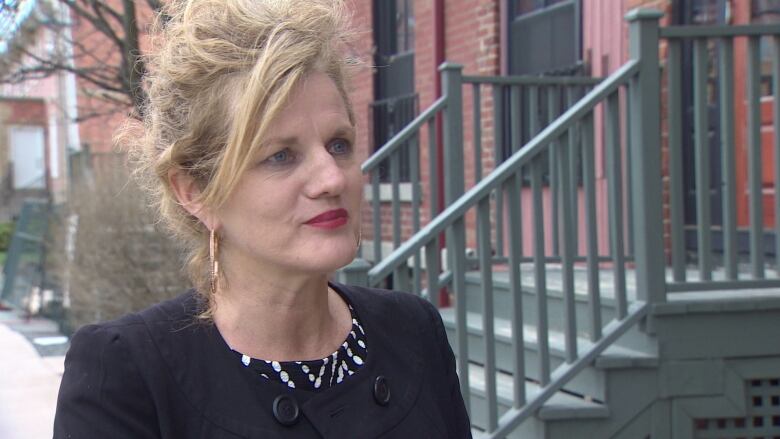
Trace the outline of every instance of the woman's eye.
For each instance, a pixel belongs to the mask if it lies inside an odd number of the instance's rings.
[[[277,164],[286,163],[291,159],[291,155],[289,150],[286,149],[279,151],[272,155],[266,159],[270,163]]]
[[[338,155],[342,155],[347,154],[351,152],[351,143],[346,140],[342,139],[332,141],[328,149],[331,154]]]

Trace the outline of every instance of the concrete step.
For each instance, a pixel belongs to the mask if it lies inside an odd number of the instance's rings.
[[[607,395],[605,370],[619,368],[646,367],[655,367],[658,363],[657,356],[619,346],[613,345],[598,357],[594,365],[585,369],[563,388],[567,391],[586,396],[599,401],[604,401]],[[494,318],[496,346],[496,367],[505,373],[513,373],[512,349],[512,332],[511,323],[508,319]],[[535,325],[524,325],[523,331],[526,377],[538,381],[540,380],[540,359],[537,334]],[[469,359],[477,364],[484,364],[484,337],[481,313],[467,312],[467,320]],[[549,334],[550,365],[552,371],[565,361],[565,338],[562,332],[551,330]],[[455,332],[456,328],[454,308],[440,309],[446,332],[452,346],[456,346]],[[588,339],[577,338],[578,352],[584,352],[590,349],[593,345]]]
[[[530,418],[511,434],[507,438],[531,438],[542,437],[546,427],[545,423],[553,423],[560,420],[583,419],[604,419],[609,417],[610,411],[606,405],[562,392],[558,392],[540,408],[535,417]],[[471,389],[471,406],[470,415],[472,425],[478,433],[475,437],[481,437],[480,432],[486,430],[487,418],[487,412],[484,368],[476,364],[470,364],[469,371],[469,377]],[[512,376],[501,371],[496,374],[499,417],[503,415],[512,405],[513,383]],[[525,381],[526,393],[529,400],[541,392],[542,388],[532,381]]]
[[[546,272],[546,288],[548,320],[551,329],[563,330],[565,323],[565,309],[560,266],[548,265]],[[575,305],[577,332],[586,339],[591,330],[590,307],[585,269],[577,267],[574,272],[575,284]],[[529,324],[537,324],[537,297],[532,265],[521,264],[523,311],[524,321]],[[509,319],[512,308],[512,299],[509,289],[508,272],[496,270],[493,274],[494,313],[498,317]],[[611,270],[600,270],[600,303],[602,326],[616,317],[616,301],[614,297],[614,277]],[[466,306],[469,311],[481,312],[483,297],[481,276],[479,272],[468,272],[466,276]],[[633,279],[629,278],[627,282],[627,288],[629,300],[635,297]]]

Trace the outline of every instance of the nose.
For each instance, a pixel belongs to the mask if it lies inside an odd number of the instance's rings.
[[[305,194],[310,198],[317,198],[325,196],[337,196],[342,194],[346,185],[346,178],[345,171],[340,165],[334,156],[329,153],[323,148],[316,148],[319,150],[312,154],[308,171],[308,180],[305,189]]]

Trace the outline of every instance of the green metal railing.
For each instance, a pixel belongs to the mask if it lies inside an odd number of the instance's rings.
[[[390,242],[394,251],[402,241],[418,231],[425,221],[422,200],[427,198],[428,220],[439,214],[439,176],[441,171],[437,165],[437,134],[435,126],[435,117],[444,113],[448,102],[454,102],[452,93],[433,103],[429,108],[395,135],[363,164],[362,170],[371,177],[370,195],[373,220],[372,227],[371,254],[365,255],[375,261],[381,261],[385,255],[382,250],[383,241]],[[493,151],[487,152],[494,163],[499,163],[516,151],[522,143],[558,117],[596,84],[600,83],[601,78],[579,77],[543,77],[527,76],[505,77],[460,76],[456,81],[464,88],[471,88],[472,95],[473,138],[471,148],[473,155],[473,184],[477,183],[492,169],[482,163],[485,152],[483,136],[483,88],[487,88],[492,99]],[[464,152],[447,148],[444,174],[461,177],[446,179],[445,190],[449,204],[464,192]],[[496,202],[492,262],[506,262],[504,202],[497,189],[495,194]],[[415,253],[412,260],[411,280],[402,267],[394,275],[394,285],[405,290],[423,291],[423,267],[420,255]],[[543,177],[555,200],[565,190],[577,190],[577,180],[571,180],[572,187],[568,189],[560,188],[554,157]],[[553,203],[553,230],[552,234],[554,253],[548,257],[548,261],[561,261],[557,252],[559,235],[557,202]],[[422,160],[420,145],[421,136],[427,138],[427,177],[423,187],[419,164]],[[412,228],[403,234],[404,206],[408,209]],[[402,195],[402,185],[407,182],[410,194]],[[577,163],[573,159],[569,172],[577,173]],[[584,256],[575,256],[580,260],[585,260]],[[381,187],[385,181],[388,188]],[[576,222],[576,211],[572,218]],[[462,139],[455,144],[463,144]]]
[[[48,232],[51,209],[47,200],[30,198],[24,200],[20,214],[15,226],[8,252],[7,259],[3,268],[3,285],[0,291],[0,298],[18,308],[23,308],[34,287],[44,288],[45,239]]]
[[[773,107],[772,125],[776,131],[780,125],[780,25],[744,25],[740,26],[677,26],[660,29],[660,37],[668,41],[668,60],[667,64],[669,139],[670,205],[672,279],[666,288],[671,292],[680,292],[723,289],[780,287],[780,279],[766,279],[765,264],[762,161],[770,158],[762,157],[761,132],[761,90],[760,47],[762,38],[771,39],[771,76]],[[695,228],[697,249],[692,259],[686,254],[683,188],[683,156],[684,138],[680,121],[684,110],[680,99],[682,86],[682,53],[684,44],[692,45],[693,63],[693,138],[695,162],[695,195],[696,219],[693,225],[689,218],[686,226]],[[740,274],[739,265],[737,214],[736,144],[744,141],[747,153],[747,184],[749,228],[749,272]],[[747,62],[744,68],[746,120],[746,138],[737,140],[735,129],[737,107],[744,103],[735,101],[735,70],[743,67],[735,64],[735,46],[742,51]],[[776,266],[780,267],[780,203],[780,138],[775,130],[773,147],[775,235],[774,257]],[[713,247],[713,211],[711,187],[722,187],[720,201],[722,221],[723,261],[721,266],[715,261]],[[709,97],[717,92],[719,143],[714,151],[710,142]],[[712,152],[719,152],[721,180],[712,182]],[[687,269],[689,262],[697,263],[698,279],[691,279]],[[709,85],[710,72],[716,72],[718,80],[711,91]]]
[[[603,81],[574,78],[486,78],[462,75],[460,65],[446,63],[440,67],[444,95],[395,137],[362,167],[372,175],[372,201],[375,215],[374,240],[381,240],[379,186],[375,173],[378,162],[397,154],[402,144],[419,135],[421,127],[428,126],[429,158],[435,157],[435,116],[443,114],[445,209],[437,212],[438,172],[432,159],[427,185],[431,218],[423,227],[418,216],[409,240],[393,234],[394,250],[388,255],[375,252],[373,266],[359,259],[344,271],[346,282],[379,286],[391,278],[395,288],[414,292],[435,301],[434,292],[445,286],[454,298],[456,360],[466,405],[471,408],[466,298],[466,270],[475,261],[480,278],[482,358],[486,420],[483,426],[490,438],[506,437],[625,333],[636,328],[655,303],[667,301],[667,292],[780,286],[778,279],[766,279],[759,237],[763,230],[760,197],[750,197],[751,276],[737,276],[734,215],[724,219],[725,239],[725,278],[712,280],[714,263],[707,240],[710,229],[706,196],[698,194],[698,257],[688,257],[683,241],[682,190],[680,72],[681,40],[694,39],[696,190],[707,195],[709,162],[704,146],[706,119],[703,74],[706,68],[705,40],[714,38],[721,42],[721,90],[727,90],[734,79],[729,75],[731,38],[748,38],[748,115],[750,159],[748,174],[750,194],[761,194],[758,42],[761,35],[773,35],[774,127],[780,127],[780,26],[659,27],[660,12],[635,9],[626,17],[630,24],[630,60]],[[510,301],[511,357],[513,390],[510,407],[499,417],[493,282],[498,266],[507,271]],[[668,112],[671,248],[665,249],[664,236],[661,119],[661,69],[658,46],[662,37],[668,40]],[[563,363],[553,370],[551,361],[548,283],[553,269],[558,273],[562,299]],[[463,87],[472,87],[473,110],[474,185],[466,190],[464,180]],[[480,85],[493,87],[493,157],[497,165],[489,172],[483,172],[482,106]],[[734,165],[733,100],[729,92],[721,92],[721,130],[725,131],[724,168]],[[532,369],[525,355],[524,325],[532,320],[538,354]],[[601,276],[609,271],[614,318],[604,319]],[[563,87],[581,87],[584,95],[563,112],[557,109]],[[724,172],[724,209],[734,209],[735,174],[732,168]],[[606,246],[600,245],[597,209],[607,209]],[[690,262],[698,263],[701,279],[693,281],[684,276]],[[527,114],[528,141],[523,138],[516,115]],[[780,218],[780,176],[775,175],[776,218]],[[525,379],[533,379],[542,389],[526,395]],[[423,194],[418,179],[413,186],[416,210]],[[587,314],[577,316],[575,302],[587,301]],[[512,155],[500,162],[498,150],[509,144]],[[529,308],[521,298],[532,291],[536,302]],[[588,347],[578,350],[577,337],[590,337]],[[446,260],[442,260],[440,235],[446,233]],[[467,242],[476,242],[473,260],[467,257]],[[509,129],[501,126],[506,108],[511,113]],[[575,284],[575,273],[584,271],[585,286]],[[775,161],[780,157],[780,136],[775,136]],[[597,175],[597,153],[603,152],[602,172]],[[586,331],[578,330],[577,319],[587,320]],[[670,276],[667,280],[667,250],[672,259]],[[530,103],[548,102],[545,109],[531,108]],[[584,236],[577,236],[577,225],[584,221]],[[406,273],[412,259],[412,282]],[[549,112],[546,122],[537,116]],[[397,198],[393,190],[393,214]]]
[[[492,158],[497,162],[514,153],[543,127],[551,123],[604,78],[576,77],[515,76],[504,77],[474,76],[462,76],[461,83],[470,85],[473,99],[472,107],[472,146],[475,182],[481,181],[484,171],[482,161],[483,154],[482,109],[482,88],[489,88],[492,99],[493,145]],[[548,186],[552,203],[551,223],[552,227],[551,236],[553,252],[551,259],[561,257],[558,253],[560,233],[559,225],[558,198],[564,192],[575,192],[579,189],[577,179],[568,179],[568,187],[560,187],[555,151],[551,151],[544,156],[549,166],[543,176],[543,183]],[[495,195],[495,234],[493,262],[508,262],[505,249],[504,197],[496,191]],[[567,171],[571,175],[578,175],[578,154],[569,163]],[[577,223],[577,209],[572,209],[572,222]],[[570,141],[577,144],[578,138],[572,137]],[[572,198],[571,202],[576,203],[576,199]]]

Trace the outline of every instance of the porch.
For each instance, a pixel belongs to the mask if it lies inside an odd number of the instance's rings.
[[[411,291],[439,305],[456,356],[462,389],[476,434],[488,437],[599,438],[780,437],[780,345],[766,335],[780,333],[780,280],[777,269],[780,239],[768,246],[763,242],[768,231],[780,237],[780,136],[772,134],[780,125],[780,25],[659,27],[660,13],[639,9],[630,13],[630,60],[607,78],[559,77],[480,77],[463,75],[460,65],[441,65],[443,96],[391,138],[362,168],[370,176],[373,225],[363,257],[341,271],[345,282]],[[683,132],[681,57],[685,48],[693,53],[691,133]],[[711,144],[709,100],[717,88],[718,145]],[[762,79],[762,53],[771,53],[768,81]],[[694,169],[686,168],[682,152],[694,155]],[[474,169],[464,169],[465,154],[473,154]],[[439,138],[443,145],[443,168],[437,166]],[[744,83],[735,85],[735,73],[744,67]],[[401,184],[406,183],[411,193],[402,201]],[[694,174],[693,185],[683,183],[686,172]],[[464,139],[464,124],[469,124],[473,138]],[[402,166],[408,166],[408,181],[402,181]],[[739,246],[740,233],[747,238],[744,248]],[[393,249],[383,253],[383,240]],[[770,94],[762,98],[762,83]],[[382,184],[389,187],[383,201]]]

